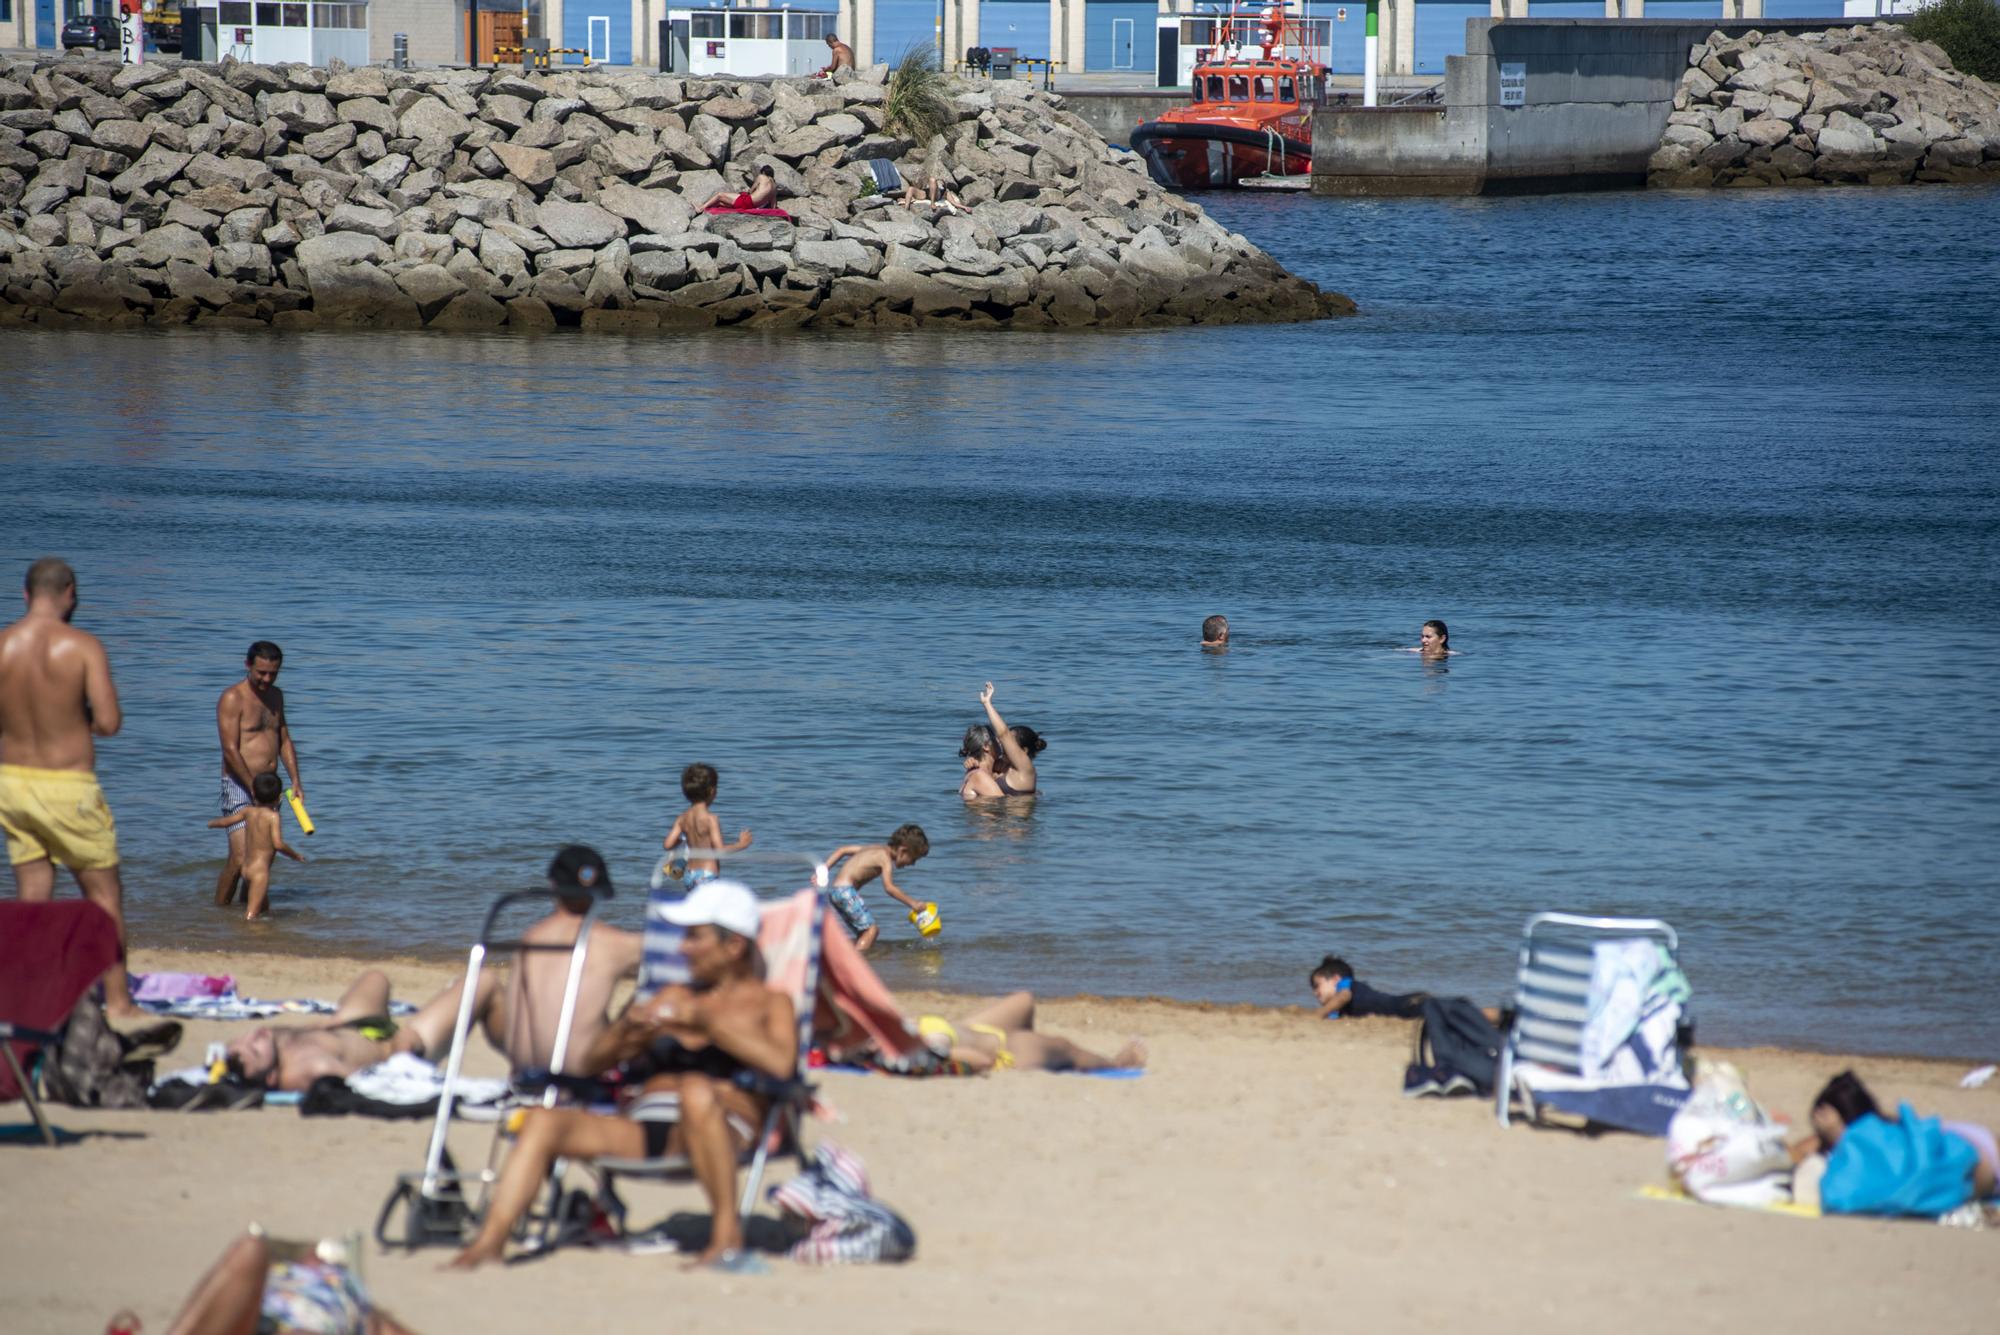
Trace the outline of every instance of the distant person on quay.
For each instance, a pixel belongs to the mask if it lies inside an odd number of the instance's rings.
[[[1038,782],[1034,758],[1048,745],[1033,729],[1025,726],[1008,727],[993,705],[994,684],[987,682],[979,698],[990,722],[986,725],[975,725],[967,730],[959,751],[966,770],[960,789],[961,799],[969,801],[1036,794]]]
[[[851,47],[840,40],[836,33],[827,33],[824,39],[830,51],[831,57],[829,65],[817,72],[816,77],[830,77],[840,69],[856,69],[855,54]]]
[[[1201,626],[1202,644],[1203,649],[1216,649],[1227,648],[1229,641],[1229,624],[1226,617],[1218,614],[1207,617]]]
[[[246,921],[267,916],[271,870],[275,854],[281,853],[301,863],[306,861],[305,857],[285,842],[278,806],[283,786],[275,773],[258,774],[252,784],[253,805],[238,809],[234,814],[218,817],[209,822],[210,828],[244,827],[245,842],[241,872],[246,889]]]
[[[909,868],[929,852],[928,840],[921,826],[907,823],[895,830],[883,844],[844,845],[829,853],[824,864],[830,869],[844,862],[833,878],[829,900],[855,939],[858,950],[867,952],[879,936],[879,928],[859,891],[862,886],[879,877],[884,891],[916,915],[927,907],[908,896],[894,882],[893,871]]]
[[[45,903],[53,898],[55,863],[68,867],[85,899],[106,909],[117,929],[121,955],[104,973],[106,1015],[116,1020],[147,1018],[131,999],[124,957],[125,931],[115,823],[94,773],[95,738],[116,736],[123,719],[105,648],[96,637],[69,624],[78,604],[78,583],[69,564],[47,556],[30,565],[24,584],[26,614],[0,632],[0,821],[19,900]]]
[[[703,881],[716,878],[720,871],[719,861],[712,855],[716,852],[740,852],[752,844],[752,832],[746,828],[741,830],[736,842],[724,844],[721,824],[710,807],[717,794],[719,777],[714,767],[699,762],[685,767],[681,779],[682,792],[689,805],[675,820],[663,840],[663,847],[670,853],[679,848],[691,855],[683,857],[681,875],[685,889],[692,891]]]
[[[244,677],[221,693],[216,714],[221,753],[220,815],[228,817],[253,803],[252,789],[259,775],[276,775],[281,759],[294,796],[303,802],[304,789],[282,689],[276,684],[283,665],[283,650],[273,642],[258,639],[246,651]],[[229,829],[227,859],[215,886],[215,904],[225,907],[233,902],[241,882],[247,834],[242,824]]]
[[[767,164],[759,167],[747,192],[719,191],[712,195],[703,206],[703,210],[719,209],[738,212],[774,208],[778,189],[773,168]]]

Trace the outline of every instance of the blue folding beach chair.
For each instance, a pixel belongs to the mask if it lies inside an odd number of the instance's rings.
[[[1498,1059],[1495,1112],[1501,1125],[1509,1125],[1515,1104],[1529,1122],[1549,1120],[1551,1115],[1660,1136],[1689,1093],[1686,1067],[1694,1035],[1685,982],[1678,965],[1678,934],[1663,920],[1590,917],[1544,912],[1528,919],[1520,946],[1514,1014]],[[1602,948],[1616,964],[1619,951],[1635,951],[1640,962],[1653,950],[1652,982],[1632,1012],[1635,1023],[1618,1037],[1618,1046],[1629,1050],[1632,1058],[1617,1064],[1638,1078],[1608,1079],[1601,1073],[1604,1029],[1592,1030],[1608,1021],[1605,996],[1592,996]]]

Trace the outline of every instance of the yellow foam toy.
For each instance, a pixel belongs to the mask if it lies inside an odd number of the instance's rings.
[[[315,827],[302,800],[297,793],[295,788],[288,788],[286,792],[288,800],[302,833],[307,836],[313,835]]]

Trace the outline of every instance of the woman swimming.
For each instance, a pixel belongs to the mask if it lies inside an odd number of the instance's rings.
[[[990,798],[1033,795],[1038,789],[1034,757],[1048,745],[1031,727],[1006,725],[992,704],[993,684],[988,682],[979,697],[989,719],[989,725],[975,725],[967,730],[960,751],[966,770],[960,789],[961,799],[972,801]]]
[[[1439,658],[1447,656],[1453,652],[1449,645],[1449,634],[1446,622],[1434,619],[1425,622],[1420,631],[1420,642],[1416,649],[1424,658]]]

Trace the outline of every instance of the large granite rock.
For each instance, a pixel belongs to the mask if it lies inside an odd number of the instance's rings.
[[[1691,50],[1662,142],[1650,162],[1649,183],[1655,186],[1877,184],[2000,180],[2000,89],[1955,69],[1940,47],[1913,39],[1899,24],[1877,24],[1798,34],[1749,33],[1736,39],[1717,32]]]

